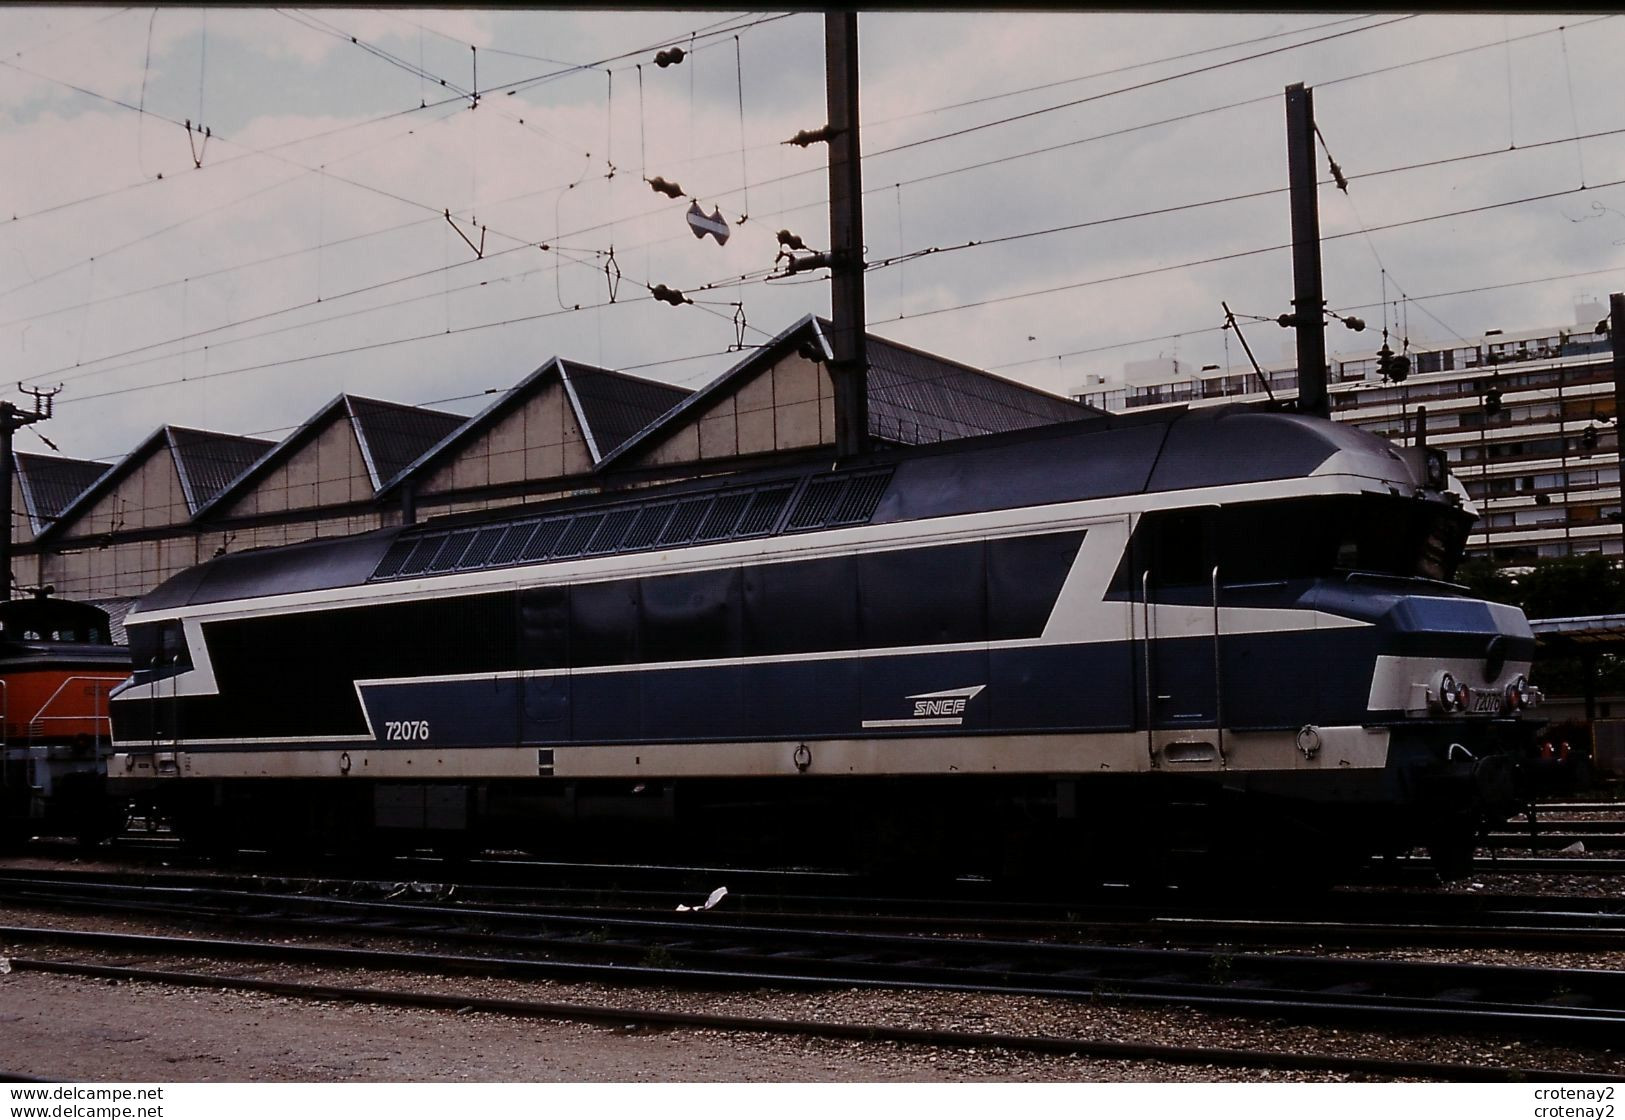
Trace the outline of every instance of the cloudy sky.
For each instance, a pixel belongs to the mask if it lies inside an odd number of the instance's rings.
[[[828,283],[818,275],[773,279],[778,229],[827,245],[825,150],[781,143],[825,121],[822,16],[814,13],[132,8],[0,7],[0,354],[5,382],[61,388],[54,420],[18,437],[19,447],[114,460],[164,422],[279,438],[341,390],[470,414],[554,354],[690,386],[704,383],[803,313],[828,313]],[[1320,190],[1327,300],[1366,318],[1376,333],[1329,332],[1333,350],[1375,349],[1383,323],[1414,341],[1476,340],[1485,330],[1571,325],[1577,303],[1625,287],[1625,17],[1611,15],[983,13],[879,12],[860,16],[868,310],[872,331],[1064,393],[1133,361],[1168,356],[1193,365],[1244,361],[1219,307],[1271,319],[1291,306],[1283,87],[1311,85],[1322,139],[1351,185]],[[693,237],[684,219],[692,198],[730,223],[726,245]],[[1290,353],[1287,331],[1243,318],[1249,340],[1267,363]],[[658,283],[690,293],[698,302],[676,308],[649,297]],[[681,184],[675,201],[649,188],[654,177]],[[655,53],[676,45],[684,60],[660,68]]]

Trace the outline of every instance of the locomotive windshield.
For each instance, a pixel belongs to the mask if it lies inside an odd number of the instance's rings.
[[[1395,496],[1367,495],[1340,495],[1233,506],[1220,509],[1218,559],[1222,580],[1228,583],[1312,577],[1350,571],[1445,581],[1452,580],[1463,550],[1471,519],[1457,509],[1436,503]]]
[[[140,624],[127,628],[135,681],[139,683],[178,674],[192,668],[190,652],[180,623],[172,621]]]
[[[1149,511],[1142,518],[1112,584],[1113,593],[1125,593],[1138,586],[1141,573],[1149,573],[1153,587],[1206,587],[1216,563],[1221,582],[1227,585],[1316,578],[1352,571],[1444,581],[1453,580],[1465,543],[1471,519],[1460,510],[1439,503],[1395,496],[1363,494],[1318,496],[1210,507]]]

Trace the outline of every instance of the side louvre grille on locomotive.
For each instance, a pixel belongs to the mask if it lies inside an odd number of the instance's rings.
[[[476,534],[471,530],[451,534],[446,538],[428,566],[428,571],[436,573],[454,570],[459,564]]]
[[[750,498],[750,494],[738,493],[720,496],[714,501],[696,536],[696,540],[708,542],[731,538],[739,518]]]
[[[462,564],[469,568],[483,567],[489,560],[498,543],[507,531],[505,525],[479,530],[462,559]]]
[[[652,547],[656,542],[670,519],[676,503],[662,503],[642,508],[638,513],[636,520],[623,541],[623,547],[628,550],[636,550]]]
[[[760,490],[751,499],[750,504],[736,529],[735,536],[744,537],[763,535],[770,532],[778,523],[794,489],[794,484]]]
[[[409,538],[399,538],[393,543],[371,578],[375,580],[396,576],[416,545],[416,541]]]
[[[618,551],[621,543],[627,534],[639,511],[634,507],[615,510],[607,514],[587,545],[586,551],[590,554],[606,554]]]
[[[802,484],[795,481],[720,490],[678,499],[666,497],[548,518],[535,517],[482,527],[404,535],[393,543],[369,579],[375,581],[462,572],[584,556],[600,556],[690,544],[707,543],[866,523],[873,515],[891,477],[890,469],[815,477]]]
[[[545,558],[553,553],[570,522],[566,519],[554,519],[536,524],[533,533],[523,538],[524,542],[513,558],[525,561],[534,561]]]
[[[663,545],[688,543],[693,537],[712,499],[708,498],[680,502],[660,538],[659,543]]]
[[[438,551],[442,541],[440,537],[420,539],[399,568],[398,575],[417,575],[424,571]]]
[[[538,522],[529,521],[510,526],[495,549],[490,560],[493,566],[505,565],[516,561],[538,527]]]
[[[793,529],[802,529],[820,526],[826,523],[845,484],[845,479],[821,478],[809,483],[790,516],[789,527]]]
[[[570,557],[578,555],[584,550],[590,538],[604,518],[602,513],[580,515],[573,519],[551,556]]]
[[[809,483],[791,514],[788,528],[803,529],[858,524],[871,518],[889,479],[889,473],[875,473],[818,478]]]

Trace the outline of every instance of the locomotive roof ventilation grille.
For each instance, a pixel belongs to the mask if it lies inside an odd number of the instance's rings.
[[[892,475],[890,469],[820,475],[803,480],[727,488],[682,498],[658,498],[550,517],[533,516],[501,523],[443,531],[413,531],[398,537],[370,577],[370,582],[496,568],[584,556],[601,556],[696,543],[709,543],[861,524],[870,521]]]

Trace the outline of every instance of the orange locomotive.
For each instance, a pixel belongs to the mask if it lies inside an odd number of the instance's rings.
[[[107,694],[129,675],[129,649],[112,644],[108,614],[94,605],[39,596],[0,602],[0,841],[34,835],[67,833],[90,843],[119,828],[122,812],[105,795],[106,760],[110,750]]]

